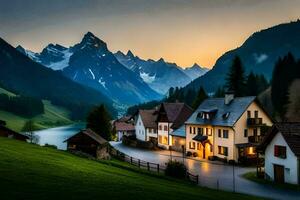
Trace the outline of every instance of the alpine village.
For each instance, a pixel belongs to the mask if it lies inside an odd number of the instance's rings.
[[[0,1],[0,25],[7,30],[0,31],[0,200],[29,199],[146,199],[251,199],[300,199],[300,40],[299,1],[209,1],[145,1],[68,1]],[[229,22],[215,21],[211,13]],[[191,47],[182,43],[183,36],[186,43],[191,42]],[[189,20],[184,22],[177,15]],[[204,63],[205,68],[194,62]],[[61,44],[48,43],[55,40]]]

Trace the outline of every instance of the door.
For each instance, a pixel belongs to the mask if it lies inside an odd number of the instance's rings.
[[[284,183],[284,166],[280,165],[275,165],[274,163],[274,178],[275,182],[280,183]]]

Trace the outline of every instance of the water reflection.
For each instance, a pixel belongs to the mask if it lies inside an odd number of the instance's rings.
[[[57,148],[62,150],[66,150],[67,146],[67,144],[63,142],[68,138],[72,136],[78,132],[85,127],[85,124],[83,123],[79,124],[77,124],[73,125],[60,127],[47,129],[38,131],[36,131],[33,133],[37,136],[38,142],[36,142],[40,145],[43,145],[48,144],[57,146]]]

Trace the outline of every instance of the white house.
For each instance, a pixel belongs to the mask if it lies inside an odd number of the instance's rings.
[[[117,135],[117,141],[122,141],[123,136],[131,136],[135,135],[135,131],[134,122],[131,117],[132,116],[127,116],[120,118],[113,122],[113,125],[116,131]]]
[[[144,141],[152,141],[155,143],[157,143],[157,130],[156,117],[155,110],[144,110],[140,109],[137,114],[136,116],[135,125],[136,138],[139,140]]]
[[[162,103],[159,109],[157,114],[158,134],[158,146],[164,148],[168,149],[172,146],[174,146],[174,150],[181,150],[181,144],[182,137],[177,137],[177,135],[172,135],[173,131],[181,127],[184,123],[190,116],[193,112],[193,111],[190,107],[183,103]]]
[[[224,98],[208,98],[200,105],[189,119],[185,122],[186,140],[186,151],[192,153],[196,156],[207,159],[213,158],[217,158],[229,160],[233,160],[236,162],[243,162],[243,160],[251,161],[256,159],[256,155],[255,150],[262,138],[261,127],[266,126],[272,126],[272,120],[259,104],[254,97],[240,97],[234,98],[234,94],[226,94]]]
[[[300,184],[300,161],[300,122],[296,123],[277,123],[273,126],[271,130],[264,139],[260,147],[264,152],[265,156],[265,178],[276,182],[283,183]]]

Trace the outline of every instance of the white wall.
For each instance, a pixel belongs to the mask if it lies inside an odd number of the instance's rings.
[[[155,129],[153,128],[146,128],[147,134],[147,141],[151,140],[149,139],[150,137],[157,138],[157,131],[155,127]]]
[[[221,158],[227,158],[227,160],[233,160],[237,161],[236,157],[234,156],[235,154],[235,149],[234,140],[235,134],[232,128],[228,127],[224,127],[218,126],[220,127],[214,127],[214,134],[215,142],[213,147],[214,149],[214,155]],[[218,146],[228,147],[228,154],[227,156],[219,154],[218,150]],[[223,138],[223,130],[228,130],[228,138]],[[218,137],[218,132],[219,128],[221,131],[221,137]]]
[[[158,131],[157,129],[158,135],[158,145],[162,147],[169,147],[169,145],[172,145],[172,139],[170,135],[169,137],[169,131],[171,132],[172,130],[170,129],[171,123],[165,122],[158,122]],[[163,137],[167,137],[168,139],[168,144],[166,144],[160,143],[159,139],[160,135],[163,139]],[[162,130],[159,130],[159,126],[162,126]],[[167,130],[164,130],[164,127],[167,126]]]
[[[139,114],[135,125],[136,138],[139,140],[144,141],[146,140],[146,132],[142,119],[140,115]]]
[[[281,133],[277,133],[276,135],[267,147],[265,151],[265,172],[273,181],[274,179],[274,169],[273,165],[275,164],[279,165],[283,165],[285,169],[284,170],[284,175],[285,181],[286,183],[297,184],[298,182],[298,163],[297,158],[291,150],[285,141]],[[277,145],[286,146],[286,156],[288,156],[284,159],[280,158],[274,156],[274,145]]]

